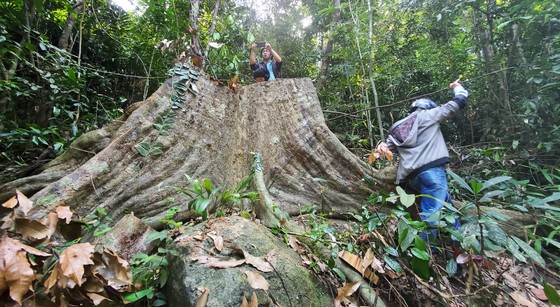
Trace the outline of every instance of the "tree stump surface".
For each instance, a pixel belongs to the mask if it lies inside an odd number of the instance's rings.
[[[349,211],[358,211],[372,190],[363,180],[364,175],[372,176],[379,188],[389,184],[390,180],[379,178],[380,173],[374,170],[347,149],[326,126],[320,104],[312,82],[309,78],[295,79],[283,79],[244,86],[237,94],[202,74],[196,84],[198,95],[186,92],[181,108],[170,114],[176,79],[169,79],[145,101],[135,103],[121,118],[100,129],[86,133],[70,145],[68,151],[47,165],[42,173],[0,185],[0,198],[7,199],[18,188],[35,202],[31,217],[41,217],[58,205],[70,206],[79,216],[85,216],[101,206],[115,222],[130,212],[155,227],[170,206],[179,206],[181,210],[180,219],[193,215],[187,209],[188,199],[170,186],[187,187],[186,174],[196,179],[209,178],[215,187],[231,188],[251,174],[253,162],[251,153],[258,152],[262,157],[267,188],[277,206],[292,215],[296,215],[307,205],[316,205],[320,211],[340,216]],[[161,154],[142,156],[135,147],[142,142],[160,145]],[[159,117],[174,119],[163,136],[154,126]]]

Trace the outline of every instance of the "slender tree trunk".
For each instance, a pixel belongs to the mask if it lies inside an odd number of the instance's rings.
[[[509,115],[512,130],[514,126],[512,121],[513,113],[509,99],[507,75],[507,70],[502,66],[499,63],[497,52],[494,42],[493,35],[494,14],[496,5],[495,0],[488,0],[487,2],[486,11],[478,7],[472,6],[474,10],[483,14],[486,23],[485,27],[481,24],[484,22],[475,16],[475,32],[480,41],[480,46],[485,64],[486,73],[497,75],[495,79],[490,78],[488,87],[495,100],[499,102]],[[497,90],[495,81],[497,81]]]
[[[373,35],[373,10],[371,6],[371,2],[372,1],[368,0],[369,22],[369,38],[368,38],[370,49],[370,63],[369,76],[373,94],[374,96],[374,103],[376,110],[377,120],[380,138],[381,140],[385,140],[381,117],[381,112],[379,106],[378,95],[374,78],[373,77],[373,71],[374,67],[373,58],[373,43],[372,39]],[[372,150],[375,145],[373,138],[372,132],[370,127],[370,140]],[[368,104],[368,108],[370,110],[369,102]],[[372,111],[368,110],[368,114]]]
[[[200,0],[191,0],[191,10],[190,15],[192,27],[190,32],[192,36],[191,39],[191,44],[190,51],[192,59],[194,65],[198,67],[202,67],[202,50],[199,38],[198,32],[198,28],[199,22],[198,18],[200,10]]]
[[[77,20],[75,16],[79,16],[83,10],[85,6],[83,0],[79,0],[73,7],[73,13],[69,13],[67,17],[67,21],[58,42],[58,48],[69,51],[69,48],[73,30],[75,24]]]
[[[209,30],[209,37],[212,38],[215,31],[216,23],[218,16],[219,8],[220,4],[220,0],[216,0],[216,3],[213,12],[212,22],[211,26]],[[211,45],[207,44],[205,49],[203,63],[203,69],[205,65],[208,59],[208,55],[210,46]]]
[[[316,88],[317,92],[320,92],[324,86],[328,75],[328,71],[330,64],[330,59],[334,43],[334,28],[336,27],[338,20],[340,16],[340,0],[333,0],[333,4],[335,8],[333,15],[331,29],[331,34],[330,36],[323,54],[320,73],[319,77],[317,81]]]

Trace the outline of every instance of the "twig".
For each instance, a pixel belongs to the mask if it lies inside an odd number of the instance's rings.
[[[442,298],[446,300],[450,300],[452,298],[450,295],[446,294],[435,288],[431,285],[425,282],[422,278],[417,275],[412,270],[405,266],[402,267],[407,271],[407,272],[411,274],[415,277],[417,281],[430,290],[438,295]]]
[[[289,295],[289,293],[285,285],[284,281],[279,273],[268,259],[265,259],[271,266],[276,274],[280,280],[283,288],[284,288],[285,291],[289,302],[291,307],[293,307],[293,305],[291,299]]]

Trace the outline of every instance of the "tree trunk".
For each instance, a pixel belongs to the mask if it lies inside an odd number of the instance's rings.
[[[216,24],[218,17],[219,8],[220,4],[220,0],[216,0],[216,3],[213,11],[212,18],[212,23],[210,27],[208,35],[209,35],[211,41],[215,30]],[[209,50],[210,46],[208,43],[205,48],[204,54],[203,69],[205,66],[206,62],[208,59]]]
[[[41,174],[0,185],[0,199],[6,200],[18,188],[35,202],[31,217],[43,217],[50,210],[59,205],[70,206],[79,216],[85,216],[99,207],[105,209],[115,221],[131,211],[152,226],[158,227],[168,208],[178,205],[181,209],[180,218],[192,217],[185,197],[170,186],[188,186],[184,174],[198,179],[207,178],[217,187],[232,188],[252,172],[252,152],[261,153],[264,181],[274,204],[290,214],[298,214],[304,206],[314,204],[322,211],[338,217],[349,211],[357,212],[373,189],[362,180],[365,175],[372,176],[380,189],[390,184],[391,178],[381,179],[381,174],[375,171],[344,147],[326,126],[316,92],[310,79],[280,79],[272,82],[258,83],[245,86],[237,95],[203,75],[195,82],[198,95],[187,92],[180,109],[170,114],[172,106],[178,104],[171,101],[170,97],[176,94],[177,79],[167,81],[147,100],[133,104],[120,119],[103,128],[83,135],[70,145],[68,151],[47,165]],[[160,149],[162,154],[142,156],[136,148],[142,141]],[[157,116],[174,119],[164,136],[152,125],[158,121]]]
[[[332,32],[328,40],[327,45],[324,51],[321,63],[321,68],[319,77],[316,84],[317,92],[320,92],[324,86],[328,75],[328,71],[330,64],[330,55],[332,51],[334,43],[334,34]],[[340,0],[333,0],[333,4],[335,8],[334,13],[333,11],[332,26],[333,30],[337,25],[340,14]],[[334,30],[330,31],[334,32]]]
[[[60,37],[58,43],[58,48],[69,51],[69,47],[73,29],[76,22],[76,16],[80,15],[84,8],[84,0],[78,0],[76,4],[73,5],[73,13],[68,13],[66,24]]]

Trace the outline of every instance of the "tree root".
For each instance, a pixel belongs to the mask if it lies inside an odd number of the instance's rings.
[[[304,233],[304,229],[299,225],[288,219],[288,215],[274,205],[273,200],[268,191],[264,182],[263,167],[261,157],[259,153],[252,153],[254,160],[253,168],[254,174],[254,183],[260,197],[260,201],[254,207],[255,213],[265,226],[277,228],[282,227],[293,233]],[[353,282],[360,281],[359,296],[370,306],[386,307],[385,303],[379,298],[376,292],[362,276],[362,275],[348,265],[336,258],[335,264],[345,275],[349,281]],[[294,235],[302,242],[308,246],[317,246],[317,242],[308,237],[304,236]],[[325,257],[328,257],[329,251],[323,245],[319,245],[322,250],[317,251]]]

